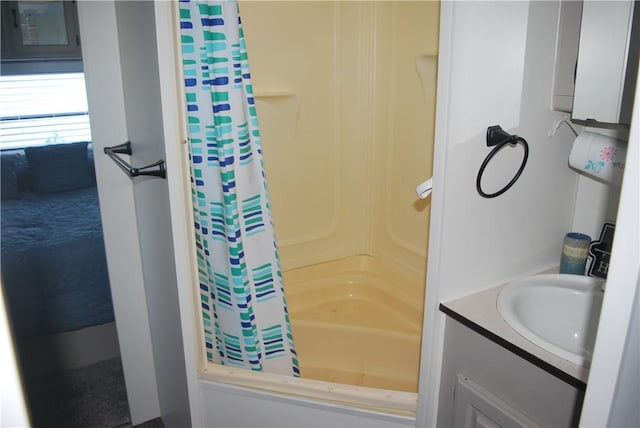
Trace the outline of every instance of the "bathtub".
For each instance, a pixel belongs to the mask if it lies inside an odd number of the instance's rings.
[[[284,279],[287,301],[302,377],[336,383],[417,393],[417,386],[419,365],[424,287],[420,282],[386,266],[376,259],[368,256],[355,256],[348,258],[285,272]]]
[[[343,405],[408,416],[415,416],[421,340],[421,333],[424,296],[424,282],[417,277],[412,277],[369,256],[354,256],[348,258],[283,272],[287,302],[301,371],[301,378],[243,370],[208,363],[202,378],[308,399],[318,399]]]

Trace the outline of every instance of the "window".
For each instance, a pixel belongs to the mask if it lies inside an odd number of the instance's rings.
[[[83,73],[68,73],[66,74],[53,74],[0,76],[0,150],[42,145],[74,142],[91,140],[86,92]]]
[[[3,43],[1,44],[2,61],[44,59],[42,60],[81,58],[81,52],[77,11],[77,5],[75,1],[48,0],[21,0],[19,1],[2,1],[0,5],[1,13]]]

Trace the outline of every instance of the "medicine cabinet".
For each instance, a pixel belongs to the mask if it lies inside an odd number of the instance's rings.
[[[558,35],[553,104],[554,109],[562,111],[572,112],[572,120],[592,126],[604,126],[612,124],[630,125],[631,113],[637,77],[640,45],[640,6],[633,1],[602,1],[592,0],[581,2],[562,0]]]
[[[55,60],[81,58],[81,51],[76,1],[48,0],[35,0],[31,1],[2,1],[1,9],[2,23],[2,61]]]

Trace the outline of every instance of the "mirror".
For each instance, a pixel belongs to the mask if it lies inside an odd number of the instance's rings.
[[[638,53],[640,45],[639,23],[640,5],[635,5],[635,1],[584,1],[583,4],[573,102],[572,120],[585,123],[590,126],[600,126],[608,124],[619,124],[628,125],[631,121],[631,113],[638,69]]]

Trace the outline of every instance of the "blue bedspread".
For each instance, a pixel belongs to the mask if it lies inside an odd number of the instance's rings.
[[[44,195],[29,195],[22,199],[2,201],[0,223],[2,285],[8,305],[15,334],[19,337],[48,334],[72,330],[113,321],[114,319],[96,187]]]

